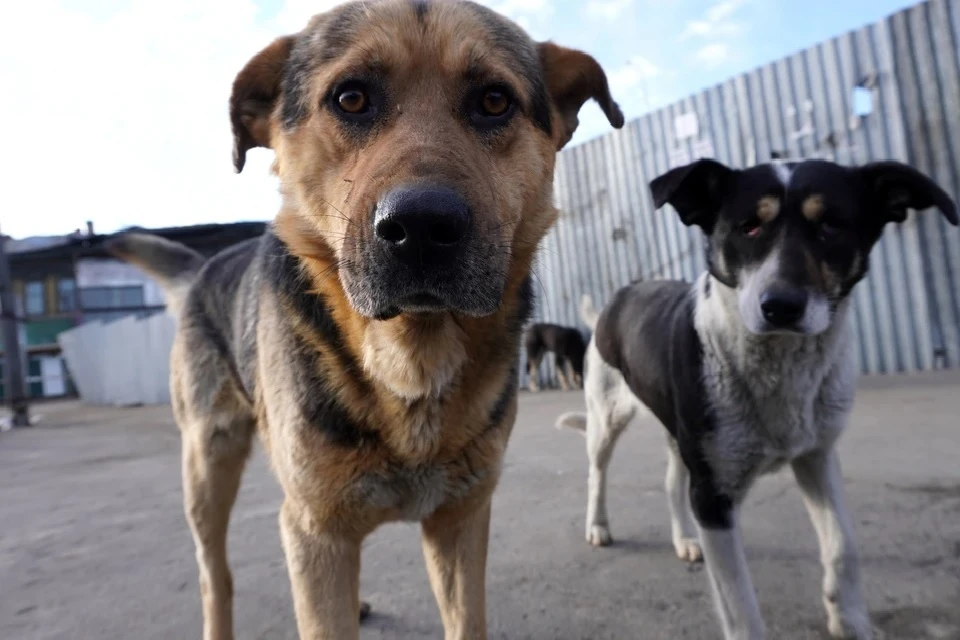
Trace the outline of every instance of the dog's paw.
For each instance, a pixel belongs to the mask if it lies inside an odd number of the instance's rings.
[[[588,527],[586,535],[586,539],[589,544],[593,546],[601,547],[611,545],[612,539],[609,530],[606,526],[597,524],[595,524]]]
[[[883,634],[874,629],[867,614],[863,613],[850,614],[845,615],[829,615],[828,628],[831,637],[841,640],[880,640]]]
[[[681,537],[673,540],[673,544],[677,555],[679,559],[689,563],[701,562],[703,558],[701,547],[697,539],[685,537]]]
[[[359,620],[363,621],[368,618],[371,613],[371,605],[365,601],[361,601],[360,605],[359,614]]]

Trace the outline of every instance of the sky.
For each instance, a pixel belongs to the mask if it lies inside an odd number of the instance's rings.
[[[0,24],[0,121],[5,125],[0,154],[0,232],[16,237],[65,234],[93,222],[97,233],[108,233],[130,225],[150,227],[271,219],[279,204],[276,179],[269,174],[272,151],[252,150],[243,174],[233,173],[227,101],[233,78],[251,56],[277,36],[301,29],[310,16],[338,3],[332,0],[32,0],[7,6]],[[666,105],[743,72],[881,18],[915,2],[903,0],[483,0],[487,4],[517,21],[535,37],[588,51],[605,67],[615,96],[629,119]],[[581,111],[581,125],[571,145],[610,130],[599,109],[590,103]]]

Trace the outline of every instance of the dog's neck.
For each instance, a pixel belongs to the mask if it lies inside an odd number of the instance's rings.
[[[843,348],[848,330],[848,300],[841,302],[828,329],[818,335],[805,335],[786,333],[754,334],[748,330],[740,314],[736,290],[705,272],[697,281],[693,289],[695,300],[695,326],[707,355],[721,361],[723,366],[735,369],[745,378],[755,380],[759,385],[766,381],[771,387],[779,384],[782,375],[803,375],[803,368],[827,370],[839,359],[848,355]]]
[[[361,349],[363,370],[371,378],[382,384],[398,396],[408,402],[431,398],[439,398],[457,379],[467,359],[466,335],[449,312],[411,317],[402,315],[390,320],[366,322]]]

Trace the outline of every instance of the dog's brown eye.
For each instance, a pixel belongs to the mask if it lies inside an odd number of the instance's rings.
[[[359,114],[363,113],[368,109],[369,103],[366,93],[359,89],[346,89],[337,95],[337,103],[340,109],[346,113],[351,114]]]
[[[511,100],[509,95],[502,90],[494,89],[485,91],[482,97],[481,106],[484,115],[492,117],[498,117],[504,115],[509,109],[511,105]]]

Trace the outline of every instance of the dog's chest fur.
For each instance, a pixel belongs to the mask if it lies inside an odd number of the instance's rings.
[[[739,320],[735,297],[721,287],[713,285],[710,296],[705,296],[702,280],[696,287],[695,326],[703,347],[703,376],[714,428],[703,444],[704,453],[708,457],[718,488],[734,496],[742,495],[757,476],[775,471],[790,460],[833,443],[843,429],[853,401],[855,377],[844,310],[840,309],[833,327],[817,336],[772,335],[758,336],[747,333]]]

